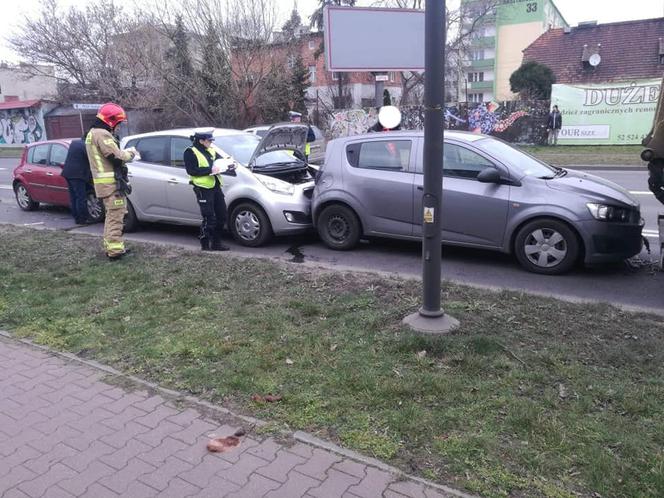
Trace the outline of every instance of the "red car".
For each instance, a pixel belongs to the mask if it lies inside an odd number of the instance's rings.
[[[20,163],[13,172],[13,186],[18,206],[25,211],[32,211],[37,209],[41,203],[65,206],[70,207],[70,200],[67,181],[61,175],[71,139],[43,141],[27,145],[23,152]],[[97,221],[102,221],[104,216],[103,203],[97,199],[91,185],[87,203],[90,219]]]

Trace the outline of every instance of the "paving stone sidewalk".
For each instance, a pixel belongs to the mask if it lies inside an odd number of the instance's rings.
[[[358,498],[392,497],[444,498],[463,495],[436,489],[343,455],[301,442],[289,441],[280,442],[251,433],[244,437],[239,447],[228,453],[209,453],[205,448],[210,435],[224,436],[233,434],[242,422],[231,416],[214,416],[202,405],[189,403],[185,406],[163,394],[144,388],[132,389],[125,383],[122,388],[99,369],[46,352],[0,335],[0,494],[1,498],[90,496],[95,498],[116,497],[243,497],[254,498],[339,497]]]

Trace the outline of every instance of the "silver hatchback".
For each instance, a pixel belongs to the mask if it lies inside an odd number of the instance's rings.
[[[228,228],[238,242],[247,246],[258,246],[267,242],[272,236],[302,233],[311,228],[310,204],[314,183],[309,166],[296,156],[304,157],[307,129],[305,125],[289,124],[273,130],[262,138],[238,130],[214,129],[214,146],[232,156],[238,164],[234,175],[223,175],[223,189],[229,213]],[[128,197],[128,214],[124,222],[127,231],[135,230],[140,222],[162,222],[187,225],[199,225],[201,221],[200,211],[183,162],[184,150],[192,145],[190,138],[195,129],[176,129],[125,137],[120,144],[124,148],[134,146],[139,151],[141,159],[128,164],[132,192]]]
[[[640,204],[621,186],[592,175],[550,166],[495,138],[475,134],[449,131],[445,133],[442,220],[442,239],[445,244],[490,249],[514,254],[523,267],[530,271],[546,274],[558,274],[569,270],[580,259],[589,264],[619,261],[640,253],[642,246]],[[423,132],[388,132],[341,138],[329,142],[324,163],[317,177],[312,206],[313,221],[323,242],[333,249],[345,250],[353,248],[362,236],[421,239],[423,212]]]

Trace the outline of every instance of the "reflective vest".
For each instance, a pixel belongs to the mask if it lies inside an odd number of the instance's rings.
[[[190,181],[196,186],[208,189],[214,188],[215,184],[215,176],[218,179],[220,186],[223,185],[222,179],[219,175],[213,175],[200,176],[190,176]],[[200,168],[208,168],[211,166],[206,156],[195,147],[190,147],[196,157]],[[207,151],[211,157],[216,157],[216,151],[212,148],[208,148]]]

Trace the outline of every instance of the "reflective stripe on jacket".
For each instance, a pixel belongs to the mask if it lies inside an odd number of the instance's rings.
[[[191,182],[196,186],[208,189],[215,188],[215,175],[206,175],[204,176],[190,176]],[[190,147],[197,159],[199,168],[208,168],[211,166],[206,156],[195,147]],[[216,151],[212,148],[205,149],[212,158],[216,157]],[[221,177],[216,175],[220,186],[223,185]]]
[[[85,140],[87,153],[90,164],[90,169],[97,197],[102,198],[110,196],[117,189],[112,158],[125,162],[131,160],[133,156],[132,152],[125,151],[120,149],[117,142],[111,133],[107,130],[100,128],[92,128],[88,133]]]

